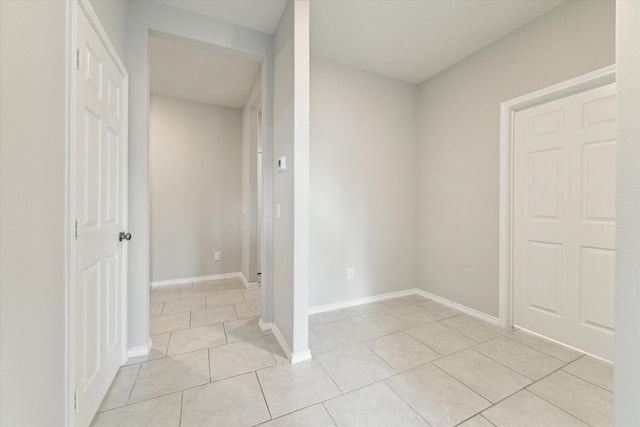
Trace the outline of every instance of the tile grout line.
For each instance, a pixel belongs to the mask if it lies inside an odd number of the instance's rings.
[[[485,420],[492,426],[497,427],[496,425],[484,416],[483,417],[482,412],[483,412],[491,408],[491,407],[488,408],[479,413],[473,415],[464,420],[454,426],[457,427],[462,426],[464,423],[477,416],[480,417]]]
[[[212,383],[211,363],[211,348],[207,348],[208,369],[209,377],[209,383]],[[226,335],[225,337],[225,342],[226,340]]]
[[[560,367],[551,372],[521,389],[500,400],[491,406],[494,406],[500,403],[518,393],[522,391],[526,391],[543,400],[551,405],[557,409],[574,417],[589,425],[591,424],[586,421],[550,401],[531,390],[529,388],[539,382],[564,369]],[[489,409],[487,408],[481,412],[483,412]]]
[[[179,423],[178,427],[181,427],[182,423],[183,414],[184,398],[184,389],[181,393],[181,399],[179,417]]]
[[[533,384],[539,380],[534,378],[533,378],[511,367],[496,359],[491,356],[484,353],[476,349],[477,346],[486,343],[481,343],[477,345],[470,348],[467,350],[472,350],[480,355],[485,357],[507,369],[531,381],[531,384],[527,385],[526,387]],[[555,372],[564,368],[568,363],[560,361],[563,365],[551,371],[551,373]],[[547,376],[549,374],[545,374],[541,379]],[[486,342],[493,341],[491,340]]]
[[[325,404],[328,400],[326,400],[319,403],[324,409],[329,416],[334,425],[334,426],[338,426],[337,422],[336,421],[331,413]]]
[[[264,402],[268,412],[270,420],[273,420],[273,418],[270,407],[265,396],[262,384],[258,375],[258,370],[254,370],[253,372],[258,383],[263,399]],[[266,369],[268,368],[263,368]]]
[[[384,380],[380,381],[382,383],[393,393],[402,401],[415,413],[422,419],[427,423],[427,425],[431,426],[431,423],[415,408],[407,401],[392,387],[386,382],[392,378],[393,377],[391,377]],[[400,373],[396,374],[400,376]]]
[[[545,351],[523,342],[519,341],[508,336],[506,336],[518,331],[522,331],[521,329],[514,327],[512,332],[511,332],[502,336],[508,339],[515,342],[545,354],[551,357],[553,357],[567,364],[572,363],[577,360],[583,356],[587,354],[578,352],[578,356],[576,358],[569,361],[565,361]],[[555,345],[563,349],[565,347],[560,344],[554,343],[550,341],[547,341],[541,338],[540,337],[540,341],[554,345]],[[531,336],[534,337],[536,336]]]
[[[129,392],[126,403],[124,406],[129,406],[130,404],[130,400],[133,393],[133,391],[138,380],[140,373],[142,369],[142,363],[140,363],[140,365],[138,367],[135,378],[130,391]]]
[[[590,426],[593,425],[587,421],[583,419],[577,415],[562,408],[556,404],[550,401],[546,398],[536,393],[532,390],[528,390],[528,386],[525,390],[529,392],[535,396],[551,405],[557,409],[563,412],[568,414],[573,417],[581,421]]]
[[[576,359],[574,362],[567,363],[566,365],[559,369],[561,370],[565,373],[570,375],[578,379],[586,382],[608,393],[614,394],[613,393],[613,391],[607,389],[587,379],[583,378],[564,369],[565,368],[579,359]],[[587,355],[582,356],[587,358]]]

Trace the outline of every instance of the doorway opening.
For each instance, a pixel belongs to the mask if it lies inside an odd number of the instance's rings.
[[[257,112],[261,105],[261,63],[258,59],[208,45],[152,34],[149,39],[150,91],[149,138],[149,157],[151,208],[150,279],[152,286],[191,283],[222,278],[238,277],[249,286],[256,283],[257,243],[257,165],[258,123]]]

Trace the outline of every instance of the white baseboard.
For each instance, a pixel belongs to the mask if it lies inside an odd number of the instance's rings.
[[[388,293],[367,297],[358,298],[320,306],[311,307],[307,310],[309,315],[351,307],[359,305],[391,299],[416,294],[416,289],[409,289],[406,290]]]
[[[148,355],[152,347],[152,341],[150,337],[149,337],[147,341],[146,345],[133,347],[129,348],[127,352],[127,355],[129,359],[136,357]]]
[[[262,318],[262,316],[259,320],[259,327],[260,327],[262,331],[272,330],[273,326],[273,323],[271,322],[264,322]]]
[[[488,315],[479,311],[428,292],[418,288],[413,288],[405,290],[349,300],[339,302],[315,307],[310,307],[308,311],[309,315],[340,309],[351,307],[364,304],[396,298],[411,295],[419,295],[480,319],[499,326],[499,319],[493,316]]]
[[[304,351],[292,353],[290,358],[291,364],[295,364],[298,363],[312,359],[311,351],[308,349]]]
[[[413,288],[413,293],[424,297],[439,303],[455,309],[464,313],[485,321],[494,325],[499,326],[499,318],[486,314],[474,309],[452,301],[447,299],[428,292],[418,288]]]
[[[248,282],[248,280],[245,276],[243,272],[240,272],[240,277],[244,284],[247,289],[254,289],[259,287],[261,285],[257,282]]]
[[[304,361],[309,360],[312,358],[310,350],[308,349],[304,351],[293,353],[290,348],[284,337],[275,324],[273,324],[271,329],[273,334],[278,342],[284,353],[286,357],[290,360],[291,364],[295,364]]]
[[[288,344],[276,325],[272,323],[271,326],[271,330],[281,348],[285,354],[286,358],[290,360],[291,360],[291,351]]]
[[[232,273],[228,273],[212,275],[186,278],[173,279],[157,281],[153,281],[150,283],[151,287],[159,287],[164,286],[185,284],[216,280],[222,280],[226,279],[239,277],[244,282],[246,287],[246,280],[241,272],[234,272]]]

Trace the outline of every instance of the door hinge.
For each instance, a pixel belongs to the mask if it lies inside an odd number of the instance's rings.
[[[74,395],[74,410],[76,411],[78,410],[79,392],[78,390],[75,390]]]
[[[79,223],[78,219],[75,219],[75,224],[74,235],[76,240],[78,239],[80,234],[79,227]]]
[[[77,48],[76,62],[77,70],[82,70],[81,57],[81,52],[80,48]]]

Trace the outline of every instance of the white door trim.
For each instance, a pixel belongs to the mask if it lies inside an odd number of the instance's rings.
[[[500,110],[500,175],[499,240],[499,325],[508,329],[513,326],[513,204],[514,172],[513,168],[514,160],[514,116],[517,111],[615,82],[615,64],[540,90],[501,103]]]
[[[75,76],[78,44],[77,30],[78,22],[78,13],[84,12],[123,77],[124,85],[122,93],[124,97],[123,108],[123,126],[125,130],[122,137],[126,147],[128,142],[128,90],[129,78],[126,69],[93,8],[88,0],[76,0],[67,2],[67,73],[66,164],[65,171],[66,177],[65,218],[66,222],[65,233],[65,371],[65,426],[74,427],[74,364],[75,298],[75,251],[73,243],[75,228],[75,216],[76,206],[75,193],[76,183],[74,154],[77,141],[76,129],[77,95],[76,80]],[[122,363],[126,363],[127,357],[127,245],[123,247],[123,274],[121,295],[122,313]],[[128,230],[128,183],[126,178],[123,183],[123,228]],[[124,169],[128,170],[128,153],[126,149],[123,154]]]

